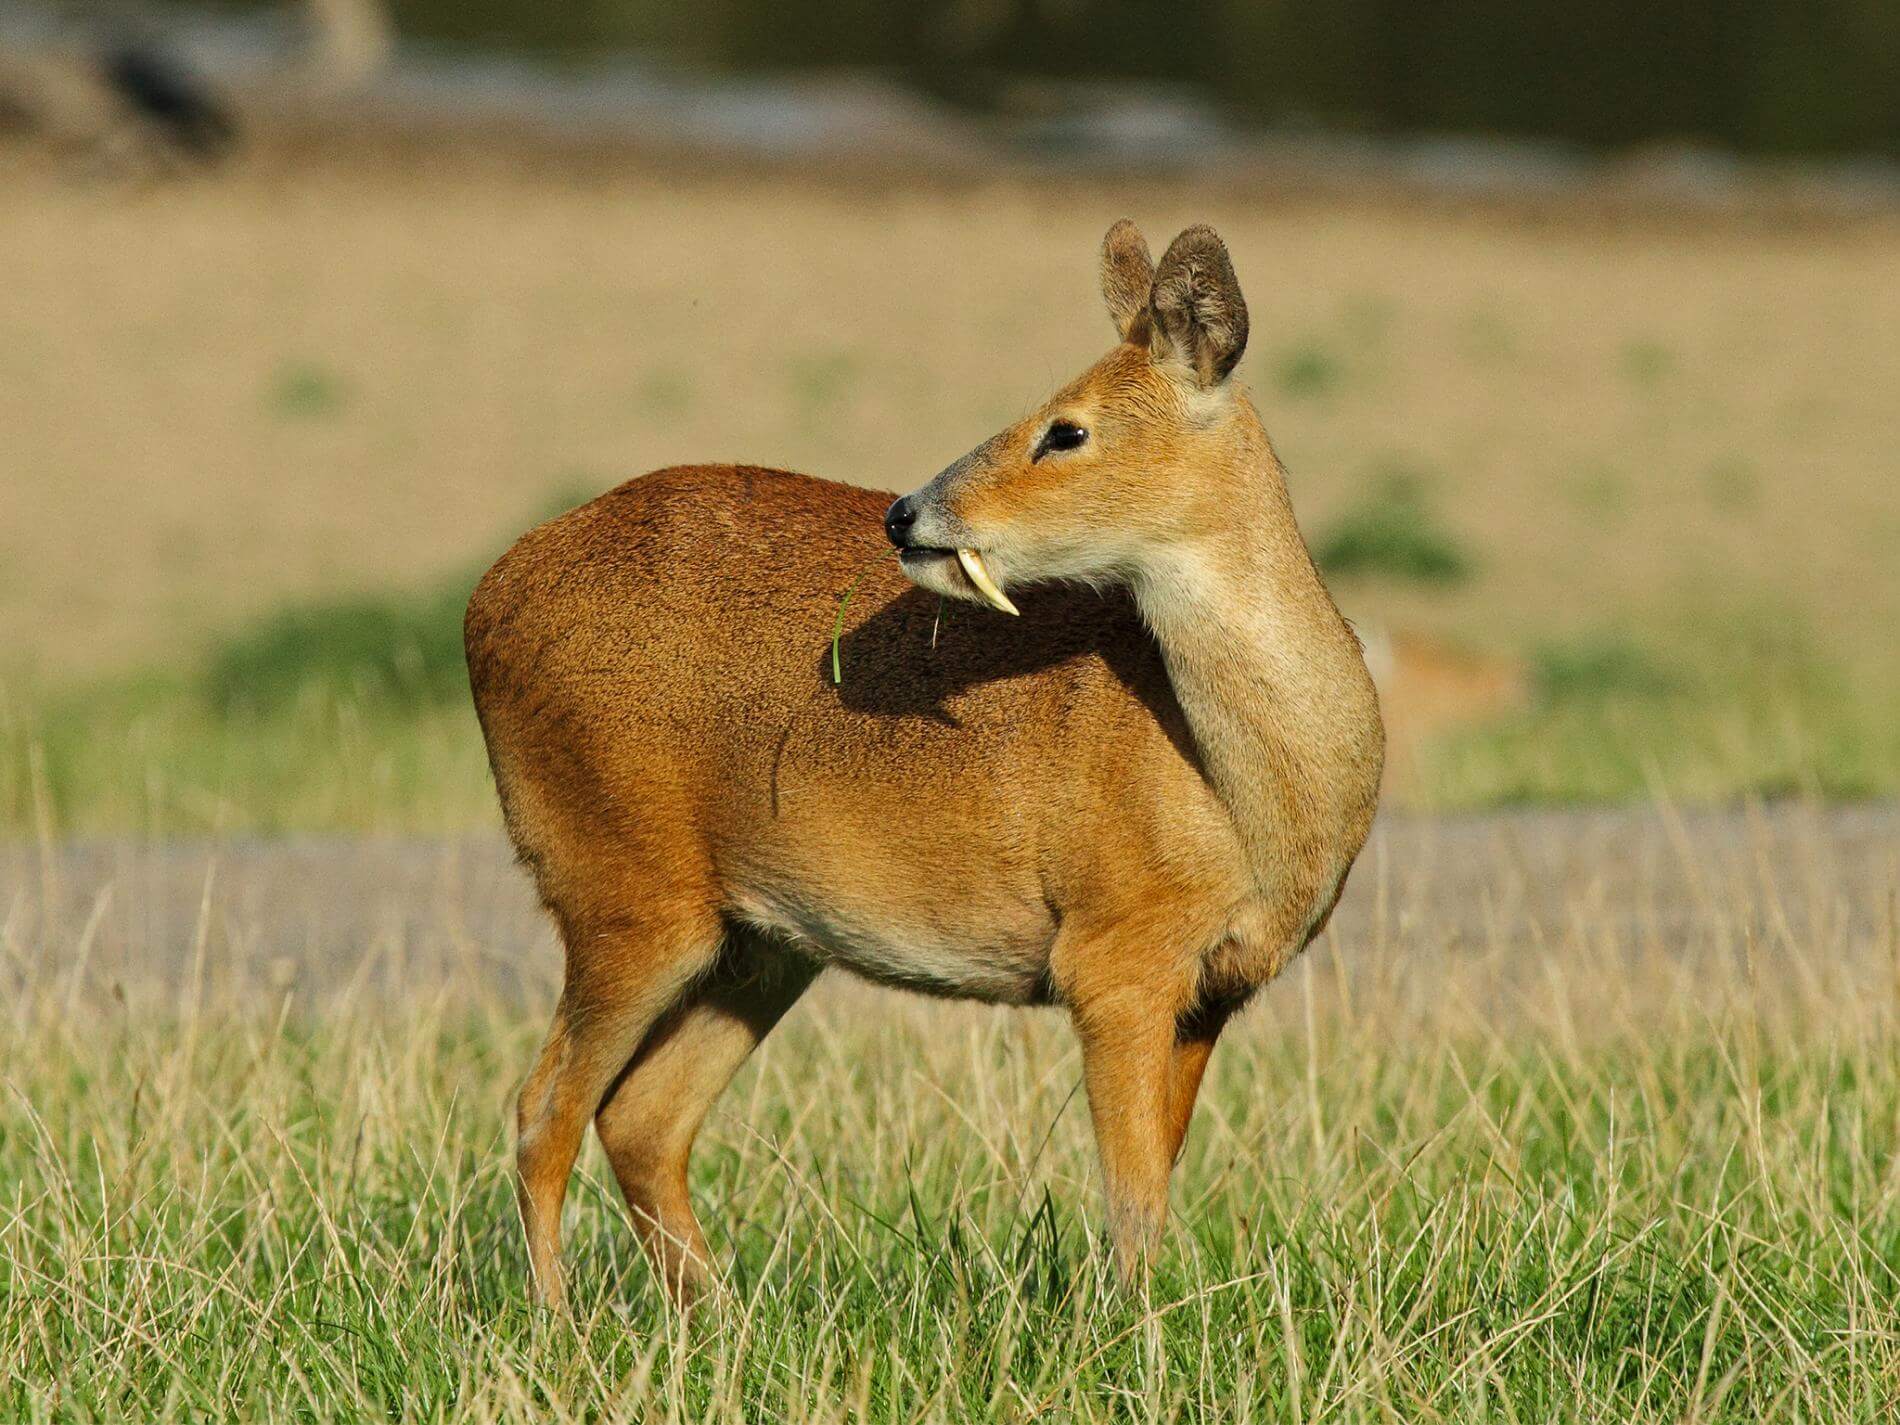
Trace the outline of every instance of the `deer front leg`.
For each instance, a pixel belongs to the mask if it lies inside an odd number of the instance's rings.
[[[1169,1180],[1175,1151],[1173,1067],[1176,1035],[1175,1006],[1162,997],[1126,991],[1072,1002],[1074,1021],[1082,1049],[1085,1087],[1104,1174],[1109,1231],[1124,1279],[1137,1277],[1161,1239],[1167,1213]]]

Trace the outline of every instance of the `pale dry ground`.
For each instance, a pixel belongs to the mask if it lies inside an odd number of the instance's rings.
[[[228,174],[156,188],[76,183],[0,150],[0,671],[37,678],[180,661],[206,636],[304,591],[411,584],[495,553],[555,491],[588,491],[667,462],[743,458],[889,488],[909,489],[1101,352],[1110,332],[1093,285],[1095,244],[1113,217],[1135,215],[1158,244],[1188,220],[1212,219],[1229,239],[1253,309],[1254,344],[1243,373],[1260,396],[1309,529],[1360,496],[1385,462],[1423,469],[1433,504],[1481,562],[1474,585],[1449,597],[1344,591],[1346,605],[1493,648],[1625,620],[1719,620],[1764,606],[1793,609],[1850,662],[1889,663],[1899,607],[1900,228],[1889,220],[1785,230],[1684,219],[1638,223],[1311,201],[1138,182],[901,189],[774,177],[534,169],[527,158],[255,160]],[[1282,390],[1282,374],[1317,354],[1328,390]]]
[[[0,914],[14,991],[59,978],[81,997],[168,1004],[192,987],[230,1004],[292,996],[317,1008],[375,986],[545,1010],[559,987],[560,952],[523,872],[500,837],[432,839],[375,836],[153,841],[122,837],[67,843],[0,842]],[[1381,817],[1324,937],[1305,959],[1351,977],[1405,974],[1410,957],[1494,951],[1528,974],[1542,974],[1575,949],[1610,950],[1633,964],[1732,952],[1752,938],[1770,955],[1880,943],[1887,934],[1900,881],[1900,808],[1891,803],[1827,807],[1792,802],[1720,812],[1643,808]],[[813,999],[875,1004],[928,1021],[999,1013],[890,993],[835,975]]]

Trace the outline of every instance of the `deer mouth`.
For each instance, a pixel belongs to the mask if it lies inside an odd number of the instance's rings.
[[[900,550],[900,561],[911,571],[927,566],[945,568],[953,561],[961,572],[962,580],[978,598],[1004,613],[1019,617],[1020,611],[1002,590],[989,572],[980,552],[972,548],[913,545]]]
[[[956,558],[965,576],[985,601],[1002,612],[1017,617],[1020,611],[1003,592],[989,573],[978,551],[972,548],[958,547],[955,552]]]

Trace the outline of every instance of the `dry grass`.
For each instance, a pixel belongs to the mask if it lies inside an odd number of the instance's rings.
[[[1610,624],[1692,628],[1767,607],[1789,612],[1850,664],[1890,668],[1900,597],[1892,403],[1900,372],[1900,227],[1793,230],[1446,212],[1131,184],[849,190],[771,176],[535,172],[526,159],[264,161],[222,177],[145,191],[72,185],[1,152],[0,430],[6,433],[7,514],[0,540],[0,672],[70,673],[179,661],[204,638],[310,590],[412,584],[497,550],[554,489],[595,489],[666,462],[743,457],[897,490],[914,485],[1099,353],[1109,334],[1093,284],[1094,248],[1111,218],[1132,212],[1158,241],[1190,218],[1212,218],[1231,240],[1255,316],[1245,371],[1289,464],[1309,529],[1349,507],[1395,467],[1419,473],[1433,506],[1474,559],[1479,577],[1451,593],[1347,586],[1349,607],[1500,649]]]
[[[1056,1017],[926,1003],[838,982],[800,1009],[717,1111],[695,1165],[695,1191],[732,1273],[726,1300],[687,1323],[660,1307],[592,1149],[569,1216],[577,1295],[573,1321],[541,1319],[526,1306],[507,1182],[506,1095],[536,1041],[553,959],[492,843],[19,849],[0,863],[7,1020],[0,1065],[0,1412],[22,1419],[284,1418],[730,1420],[1883,1420],[1900,1404],[1900,1100],[1893,1077],[1900,981],[1893,908],[1900,877],[1893,812],[1783,812],[1687,821],[1654,813],[1389,824],[1380,834],[1331,933],[1225,1041],[1174,1194],[1179,1221],[1153,1283],[1132,1295],[1105,1281],[1075,1057]]]

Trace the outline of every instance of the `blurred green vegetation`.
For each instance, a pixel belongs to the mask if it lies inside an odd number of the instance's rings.
[[[1342,383],[1345,374],[1341,361],[1318,339],[1310,339],[1285,350],[1276,358],[1273,369],[1274,382],[1280,392],[1290,397],[1320,396],[1330,393]]]
[[[460,575],[413,591],[294,605],[212,647],[194,673],[129,677],[32,696],[0,686],[0,835],[324,831],[451,832],[491,824],[495,814],[483,748],[467,698],[460,642],[460,610],[472,577]],[[1764,613],[1634,631],[1611,630],[1534,647],[1527,656],[1531,698],[1522,710],[1448,731],[1425,745],[1410,781],[1393,789],[1393,803],[1432,809],[1628,801],[1662,795],[1695,804],[1787,795],[1856,799],[1900,793],[1900,689],[1841,666],[1787,618]]]
[[[198,690],[209,707],[220,714],[276,712],[315,692],[368,707],[406,709],[433,707],[452,701],[466,691],[461,634],[461,615],[477,574],[457,575],[438,585],[406,594],[362,595],[289,606],[218,644],[208,659]]]
[[[1900,8],[1886,0],[1607,0],[1584,7],[1551,0],[1459,0],[1419,6],[1392,0],[1177,0],[1164,6],[1147,0],[1010,0],[973,6],[965,0],[924,0],[898,7],[875,0],[714,0],[686,7],[661,0],[601,0],[581,6],[534,5],[515,0],[391,0],[398,26],[408,37],[569,57],[626,49],[655,51],[707,69],[765,73],[845,66],[892,72],[952,100],[980,106],[1010,106],[1042,80],[1045,109],[1054,86],[1134,80],[1195,89],[1242,117],[1382,133],[1517,135],[1599,147],[1699,139],[1757,153],[1900,153]]]
[[[420,588],[316,598],[292,603],[219,640],[210,650],[190,692],[217,715],[274,715],[314,696],[383,716],[399,716],[464,701],[467,689],[462,641],[462,617],[468,598],[486,566],[485,562],[451,572]],[[537,507],[528,524],[542,523],[590,499],[598,486],[584,473],[570,475]]]
[[[1654,388],[1673,373],[1676,363],[1675,356],[1666,346],[1652,339],[1640,338],[1627,341],[1619,354],[1619,364],[1622,375],[1634,386],[1643,389]]]
[[[1744,796],[1858,800],[1900,792],[1900,687],[1870,671],[1849,669],[1825,653],[1811,632],[1781,612],[1758,610],[1664,624],[1644,632],[1614,631],[1542,646],[1530,660],[1532,699],[1523,711],[1456,730],[1426,748],[1419,776],[1427,803],[1450,807],[1626,801],[1661,796],[1687,803],[1718,803]]]
[[[308,361],[288,361],[279,366],[273,375],[267,393],[267,405],[272,412],[287,419],[320,419],[334,415],[346,404],[347,394],[346,384],[339,375],[322,364]]]
[[[1422,472],[1402,462],[1388,462],[1374,476],[1368,496],[1317,532],[1313,555],[1323,574],[1343,579],[1374,578],[1430,586],[1449,586],[1464,582],[1472,574],[1473,562],[1450,533],[1437,524],[1427,497],[1428,481]]]
[[[447,834],[486,824],[495,816],[484,751],[466,701],[437,704],[359,697],[329,679],[271,706],[217,709],[200,680],[154,674],[35,695],[5,689],[12,715],[0,720],[0,835],[79,835],[136,833],[153,838],[304,831]]]
[[[1565,704],[1620,695],[1664,696],[1678,690],[1678,679],[1639,644],[1624,635],[1600,635],[1590,638],[1541,646],[1532,662],[1534,690],[1545,704]]]

